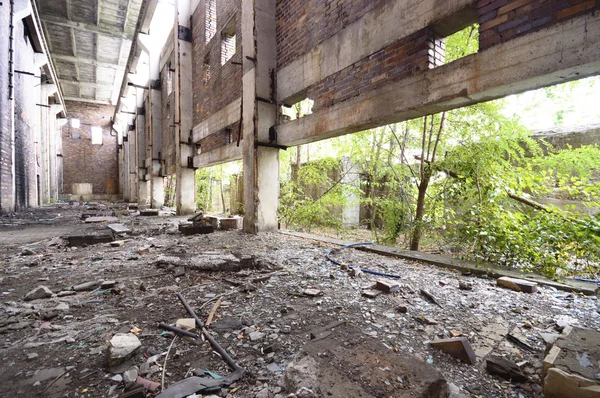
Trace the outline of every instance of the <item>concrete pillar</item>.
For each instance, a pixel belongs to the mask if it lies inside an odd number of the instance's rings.
[[[278,148],[263,146],[270,143],[269,129],[276,124],[277,111],[274,99],[272,76],[276,67],[276,0],[242,0],[243,98],[243,133],[244,195],[245,207],[244,230],[253,233],[276,230],[278,226],[277,212],[279,196],[279,171]]]
[[[165,193],[164,190],[164,180],[161,175],[162,119],[162,104],[161,91],[155,88],[154,83],[160,79],[160,50],[151,37],[147,35],[139,35],[139,42],[147,53],[149,60],[149,70],[150,88],[148,92],[149,100],[149,105],[146,110],[146,117],[149,118],[150,132],[149,142],[144,143],[152,150],[147,152],[152,158],[146,158],[145,166],[147,167],[147,180],[150,184],[150,203],[152,208],[161,208],[164,204]]]
[[[138,188],[137,197],[137,202],[139,205],[143,205],[147,204],[147,182],[145,178],[146,172],[145,166],[146,158],[146,139],[145,133],[146,119],[145,114],[138,114],[136,126],[137,126],[136,148],[137,156],[137,190]],[[144,109],[143,106],[144,101],[143,100],[141,109]]]
[[[175,81],[176,96],[175,101],[176,110],[175,115],[175,123],[178,129],[178,143],[176,153],[177,162],[176,169],[176,208],[179,215],[191,214],[195,213],[195,170],[188,167],[188,159],[194,156],[191,145],[188,145],[193,126],[193,96],[192,63],[191,20],[192,4],[191,0],[176,0],[176,25],[174,32],[176,64]],[[183,36],[177,33],[184,32]]]

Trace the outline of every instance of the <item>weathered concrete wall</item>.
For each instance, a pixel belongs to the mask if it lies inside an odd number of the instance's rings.
[[[69,101],[65,104],[69,110],[69,119],[76,118],[80,119],[80,128],[73,128],[70,123],[62,127],[62,133],[64,168],[63,193],[71,194],[71,185],[77,183],[93,183],[93,194],[118,194],[117,183],[119,179],[118,168],[117,137],[111,134],[116,134],[111,129],[111,118],[114,112],[114,106]],[[96,126],[102,128],[102,145],[91,145],[91,126]]]
[[[9,59],[7,55],[0,57],[0,212],[11,212],[14,208],[13,195],[13,175],[12,168],[13,164],[12,145],[12,136],[13,127],[12,118],[14,114],[11,107],[11,102],[9,99]],[[8,54],[9,44],[10,5],[7,0],[0,5],[0,29],[2,29],[0,36],[0,51],[4,54]]]
[[[179,145],[176,135],[175,114],[176,110],[175,97],[175,76],[174,78],[175,62],[174,55],[172,47],[168,46],[169,53],[164,56],[164,60],[160,62],[162,63],[160,76],[161,82],[162,112],[161,116],[162,126],[162,149],[160,157],[164,167],[163,171],[166,176],[175,173],[176,157],[176,146]]]
[[[557,127],[547,130],[539,130],[533,131],[533,137],[537,139],[542,139],[549,143],[557,149],[578,148],[584,145],[600,145],[600,124],[592,124],[590,125],[574,126]]]
[[[37,141],[35,131],[39,128],[37,124],[38,110],[37,104],[40,97],[39,79],[32,76],[16,72],[14,80],[15,117],[14,121],[15,135],[15,180],[16,210],[38,206],[37,193],[37,180],[39,160],[36,151]],[[41,70],[35,67],[34,56],[34,50],[30,38],[26,33],[23,21],[15,21],[15,49],[15,70],[24,71],[39,76]]]

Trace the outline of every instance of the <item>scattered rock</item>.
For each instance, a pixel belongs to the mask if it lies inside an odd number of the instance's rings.
[[[38,358],[40,356],[36,353],[29,353],[27,356],[27,360],[30,361]]]
[[[322,290],[309,288],[310,289],[305,289],[303,292],[304,295],[311,297],[322,296],[323,294]]]
[[[24,301],[29,301],[39,299],[43,299],[52,297],[52,292],[48,287],[44,286],[38,286],[38,287],[28,292],[24,297]]]
[[[266,334],[258,331],[254,331],[249,334],[249,337],[251,341],[254,341],[262,339],[265,335]]]
[[[498,356],[490,356],[486,361],[486,367],[487,371],[491,374],[496,375],[506,380],[514,382],[524,382],[528,380],[528,379],[519,368],[515,363]]]
[[[138,369],[137,367],[133,367],[123,373],[123,381],[127,383],[133,383],[137,380],[138,374]]]
[[[196,326],[195,319],[193,318],[180,318],[182,319],[178,319],[176,323],[176,327],[187,331],[194,332],[196,331]]]
[[[110,344],[108,348],[108,362],[110,367],[116,366],[122,363],[133,355],[137,348],[141,347],[141,342],[136,335],[129,333],[118,333],[110,340]]]
[[[303,387],[314,391],[318,385],[318,362],[311,356],[304,356],[304,357],[296,360],[288,364],[284,376],[284,382],[287,392],[294,393]]]
[[[113,376],[109,379],[112,381],[119,383],[123,381],[123,376],[119,374]]]
[[[375,298],[381,294],[382,294],[382,291],[373,289],[366,289],[362,291],[362,296],[369,298]]]
[[[102,285],[103,281],[90,281],[73,286],[73,290],[77,292],[84,291],[90,291],[94,290],[98,288]]]
[[[432,347],[440,350],[466,363],[471,365],[475,364],[476,360],[476,356],[471,347],[469,340],[465,337],[457,337],[455,338],[443,339],[432,341],[428,344]]]
[[[392,293],[396,293],[400,291],[400,284],[399,284],[395,282],[384,280],[378,280],[376,284],[376,288],[388,294]]]
[[[473,289],[473,283],[460,280],[459,283],[459,289],[462,290],[466,290],[468,291]]]
[[[525,280],[507,277],[501,277],[497,279],[497,284],[498,286],[513,290],[520,292],[529,293],[534,293],[538,291],[538,285],[537,283]]]

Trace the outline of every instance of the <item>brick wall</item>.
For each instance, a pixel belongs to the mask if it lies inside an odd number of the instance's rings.
[[[276,13],[277,23],[278,67],[281,68],[296,58],[308,52],[318,44],[334,35],[345,27],[359,19],[367,12],[387,2],[392,2],[392,0],[284,0],[278,0]]]
[[[527,33],[582,14],[600,10],[600,0],[478,0],[477,4],[480,24],[480,49],[484,49]]]
[[[9,42],[10,6],[8,1],[4,1],[0,6],[0,50],[4,54],[0,59],[0,212],[8,212],[12,211],[12,200],[13,196],[12,183],[12,156],[11,135],[12,127],[8,86],[9,82],[8,74],[9,70],[8,57],[4,56],[8,54]]]
[[[63,193],[68,194],[72,193],[71,185],[75,183],[93,183],[93,194],[117,193],[113,192],[107,192],[107,187],[113,188],[118,180],[118,164],[117,137],[111,135],[111,124],[110,120],[114,112],[114,106],[68,101],[66,103],[69,121],[74,118],[78,118],[81,124],[79,129],[72,128],[70,123],[62,127],[63,165]],[[101,127],[103,134],[103,145],[91,145],[91,126]],[[73,134],[79,134],[79,138],[73,138]]]
[[[238,137],[240,133],[240,123],[238,122],[222,130],[212,134],[199,141],[202,153],[205,153],[219,148],[230,144],[237,145]]]
[[[206,9],[204,1],[198,6],[192,18],[193,36],[193,82],[194,126],[198,124],[212,114],[241,96],[242,82],[242,67],[234,63],[241,63],[241,0],[218,0],[216,4],[216,13],[217,23],[215,35],[206,43],[205,15]],[[222,66],[221,64],[221,43],[222,37],[221,33],[231,21],[235,21],[236,41],[236,54]],[[210,69],[210,78],[206,79],[205,69],[205,60],[209,61]]]
[[[368,91],[376,90],[392,82],[397,81],[433,67],[435,63],[435,53],[432,49],[436,38],[430,29],[426,28],[398,41],[350,66],[330,76],[311,86],[307,90],[307,96],[315,101],[313,111],[328,107]]]

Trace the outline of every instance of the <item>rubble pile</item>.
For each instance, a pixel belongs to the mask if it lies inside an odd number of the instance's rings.
[[[327,260],[332,245],[276,233],[249,235],[236,230],[217,230],[209,234],[183,234],[178,227],[188,219],[163,211],[143,216],[140,209],[122,204],[61,204],[0,219],[0,289],[3,299],[0,315],[1,396],[92,397],[319,397],[323,396],[472,397],[562,397],[564,385],[583,378],[580,387],[594,396],[600,377],[597,334],[600,329],[600,304],[596,296],[585,296],[520,281],[475,277],[436,267],[349,249],[335,252],[340,265]],[[105,236],[111,241],[91,240],[71,243],[70,236]],[[101,221],[85,223],[91,217],[107,217]],[[587,346],[576,340],[583,335]]]

